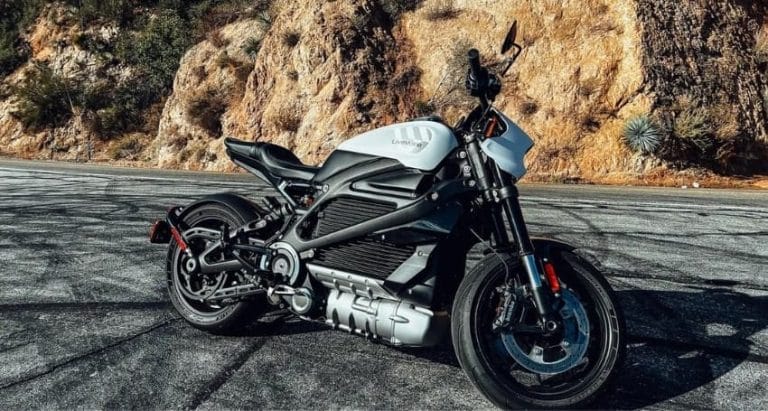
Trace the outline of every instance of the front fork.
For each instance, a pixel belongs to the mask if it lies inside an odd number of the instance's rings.
[[[478,139],[475,134],[471,133],[466,136],[467,148],[467,154],[479,188],[486,202],[491,204],[491,227],[495,247],[501,249],[508,249],[514,245],[526,274],[537,310],[547,331],[553,331],[559,327],[559,322],[556,316],[554,305],[555,296],[551,289],[542,282],[542,271],[535,256],[533,246],[521,210],[518,191],[511,176],[503,171],[493,162],[486,163],[483,158]],[[510,223],[513,243],[511,245],[500,209],[501,208]]]

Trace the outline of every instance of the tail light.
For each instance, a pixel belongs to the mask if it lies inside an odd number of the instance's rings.
[[[150,243],[157,244],[167,244],[170,240],[171,236],[171,232],[170,225],[166,221],[162,220],[156,220],[151,226],[149,232],[149,237]]]

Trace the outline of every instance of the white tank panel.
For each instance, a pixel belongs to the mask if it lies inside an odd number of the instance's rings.
[[[456,140],[450,128],[441,123],[430,121],[412,121],[387,126],[363,133],[344,142],[336,148],[340,150],[381,157],[395,159],[407,167],[427,171],[434,170],[458,145]]]

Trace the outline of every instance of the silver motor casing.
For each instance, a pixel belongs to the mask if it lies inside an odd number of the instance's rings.
[[[436,312],[428,308],[401,301],[392,296],[384,289],[379,281],[366,277],[312,264],[307,264],[310,273],[325,286],[330,289],[325,309],[327,323],[335,328],[369,337],[396,346],[426,347],[438,344],[446,334],[450,322],[447,312]]]
[[[436,313],[429,309],[404,302],[382,299],[372,299],[332,289],[329,294],[326,309],[326,322],[336,328],[353,333],[359,334],[397,346],[416,346],[420,347],[437,345],[443,337],[447,328],[448,320],[447,313]]]

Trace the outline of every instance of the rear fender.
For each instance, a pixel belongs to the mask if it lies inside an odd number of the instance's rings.
[[[244,217],[248,221],[254,220],[267,214],[267,211],[253,202],[239,195],[232,193],[220,193],[207,196],[184,207],[180,214],[177,217],[179,221],[183,221],[188,214],[201,205],[215,203],[220,204],[230,209]]]
[[[247,221],[253,221],[267,214],[265,210],[249,200],[239,195],[232,193],[221,193],[210,195],[202,198],[184,207],[176,214],[180,207],[174,207],[169,212],[168,219],[170,224],[178,224],[178,229],[182,231],[187,229],[184,224],[185,217],[201,206],[207,204],[219,204],[229,209],[243,217]],[[166,263],[167,272],[170,273],[174,250],[174,247],[169,247]],[[183,235],[180,234],[181,240],[176,239],[176,243],[181,247],[183,251],[186,251],[186,245],[182,246],[184,242]]]

